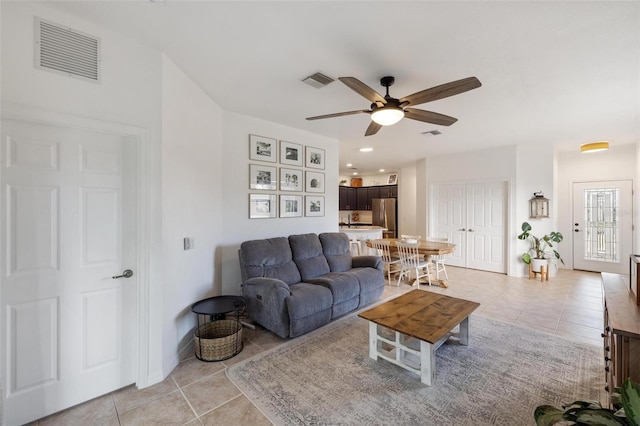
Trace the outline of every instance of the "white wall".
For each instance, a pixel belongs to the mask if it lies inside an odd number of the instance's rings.
[[[416,219],[416,168],[415,164],[403,166],[399,172],[398,203],[398,235],[404,234],[413,235],[423,235],[417,230]]]
[[[191,350],[192,330],[197,320],[189,308],[194,302],[214,295],[215,250],[221,237],[223,212],[222,194],[223,168],[222,143],[222,110],[169,59],[163,55],[162,66],[162,155],[163,159],[162,188],[163,289],[164,302],[163,343],[163,368],[166,375],[177,365],[179,358],[178,349]],[[192,250],[184,250],[183,237],[192,238],[193,246]]]
[[[241,294],[241,281],[237,251],[242,241],[306,233],[335,232],[338,228],[338,141],[277,124],[225,111],[223,115],[224,129],[223,138],[224,142],[222,151],[219,155],[223,158],[223,177],[220,183],[223,187],[223,198],[218,202],[223,203],[224,214],[222,219],[223,236],[217,249],[216,255],[221,261],[221,290],[223,294]],[[325,217],[315,217],[256,219],[248,219],[249,169],[249,134],[255,134],[314,147],[325,149],[326,155],[325,170],[318,170],[325,173],[325,193],[320,195],[325,195]]]
[[[568,268],[573,268],[573,182],[582,182],[616,180],[632,180],[634,189],[637,187],[637,145],[629,145],[617,146],[613,143],[608,151],[586,154],[580,153],[578,147],[573,152],[563,152],[558,154],[558,192],[557,201],[559,212],[558,229],[563,235],[565,240],[559,247],[559,251]],[[635,197],[633,223],[638,224],[637,216],[639,212],[637,197]],[[633,247],[636,252],[639,246],[635,240]],[[636,239],[633,235],[622,236],[622,237]],[[639,232],[634,232],[636,237]]]

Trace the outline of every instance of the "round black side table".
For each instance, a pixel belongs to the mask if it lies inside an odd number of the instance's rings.
[[[243,349],[242,326],[240,320],[241,314],[245,307],[245,300],[239,296],[216,296],[199,301],[193,304],[191,309],[197,316],[198,324],[194,334],[195,348],[195,356],[199,359],[205,361],[221,361],[235,356]]]

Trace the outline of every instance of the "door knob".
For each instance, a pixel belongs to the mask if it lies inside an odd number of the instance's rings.
[[[471,229],[469,229],[468,232],[475,232],[475,230]]]
[[[462,228],[457,231],[466,231],[466,229],[464,228]]]
[[[125,269],[121,275],[113,276],[112,275],[112,279],[127,278],[129,278],[133,276],[133,271],[129,269]]]
[[[579,229],[574,229],[574,232],[580,232]]]

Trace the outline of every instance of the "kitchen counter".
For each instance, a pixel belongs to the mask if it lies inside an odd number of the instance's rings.
[[[372,230],[376,230],[385,231],[388,229],[378,226],[366,225],[362,225],[354,226],[352,223],[351,227],[345,226],[340,226],[339,229],[342,233],[344,231],[357,233],[358,232],[362,231],[363,232],[368,232]]]

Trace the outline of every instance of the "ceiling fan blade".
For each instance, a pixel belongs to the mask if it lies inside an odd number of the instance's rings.
[[[371,122],[367,129],[365,133],[365,136],[368,136],[376,134],[382,127],[383,126],[373,121],[371,121]]]
[[[376,91],[368,86],[357,79],[353,77],[339,77],[339,80],[353,90],[373,103],[382,103],[382,105],[386,104],[385,98]]]
[[[457,121],[457,118],[452,117],[445,115],[429,111],[419,109],[411,108],[405,108],[405,117],[411,119],[438,125],[449,126],[453,124]]]
[[[371,113],[371,111],[369,110],[354,110],[356,111],[351,111],[336,113],[317,116],[311,117],[307,117],[306,120],[313,120],[329,118],[337,117],[356,114],[363,113]]]
[[[399,100],[400,104],[405,103],[409,105],[416,105],[441,99],[455,95],[480,87],[482,84],[475,76],[451,82],[420,91],[405,97]]]

